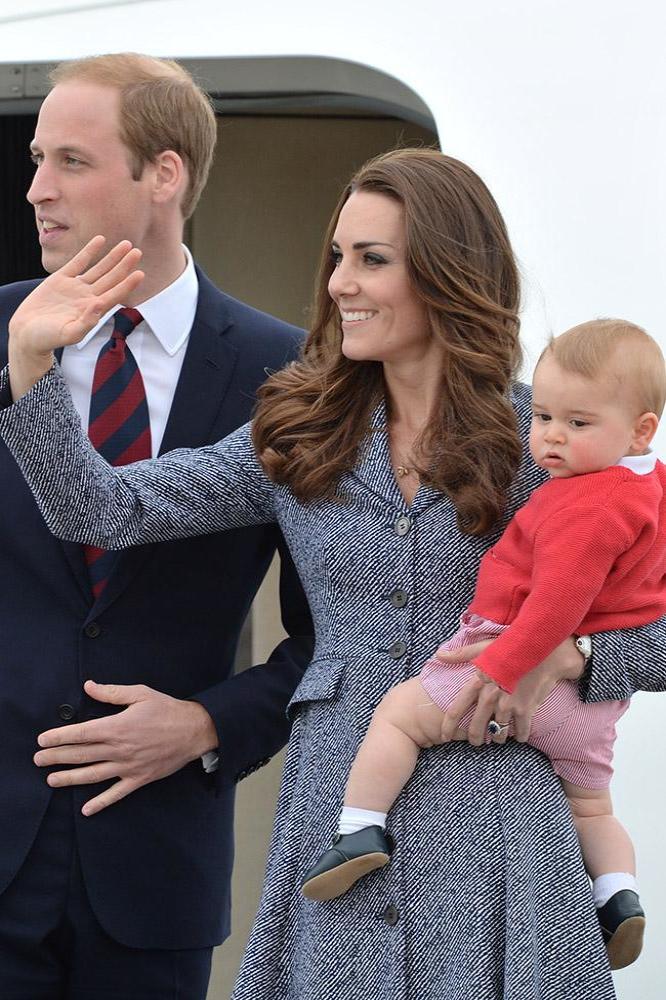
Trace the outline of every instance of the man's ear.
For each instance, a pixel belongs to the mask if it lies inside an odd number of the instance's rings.
[[[654,412],[645,412],[638,417],[634,424],[631,448],[631,454],[637,455],[644,454],[647,450],[656,432],[660,420]]]
[[[171,149],[160,152],[152,164],[154,176],[153,183],[153,201],[159,204],[167,203],[175,198],[181,204],[188,178],[185,165],[180,155]]]

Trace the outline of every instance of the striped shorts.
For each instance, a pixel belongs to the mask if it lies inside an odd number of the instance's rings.
[[[528,742],[549,757],[557,774],[573,784],[591,789],[608,788],[613,772],[612,764],[616,722],[628,708],[629,700],[586,703],[579,700],[577,682],[565,680],[558,683],[534,716]],[[444,711],[476,670],[471,663],[448,665],[434,657],[423,666],[420,676],[424,689],[435,704]],[[461,628],[443,645],[452,650],[481,640],[495,638],[508,627],[465,612],[461,618]],[[472,709],[461,719],[460,726],[465,730],[473,715]],[[510,723],[509,736],[515,734]]]

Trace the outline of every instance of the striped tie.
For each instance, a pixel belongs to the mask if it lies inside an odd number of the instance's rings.
[[[91,398],[88,434],[93,446],[112,465],[119,466],[151,457],[151,441],[149,416],[143,380],[135,359],[126,342],[127,338],[143,318],[137,309],[123,308],[114,313],[114,328],[109,340],[101,349],[95,366]],[[84,546],[84,552],[90,575],[93,594],[96,600],[104,589],[116,558],[116,553],[90,546]]]

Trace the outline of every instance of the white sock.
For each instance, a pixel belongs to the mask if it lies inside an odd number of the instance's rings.
[[[598,909],[603,906],[617,892],[625,889],[629,889],[637,892],[637,883],[635,878],[631,873],[621,872],[602,874],[593,881],[593,896],[595,905]]]
[[[343,806],[339,820],[338,833],[342,835],[354,833],[371,826],[377,825],[384,829],[386,822],[387,814],[363,809]]]

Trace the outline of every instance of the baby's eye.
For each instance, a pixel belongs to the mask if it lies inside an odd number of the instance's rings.
[[[550,415],[544,413],[534,412],[533,417],[536,421],[544,423],[548,423],[551,419]]]
[[[572,425],[577,428],[581,428],[587,426],[588,426],[588,422],[582,420],[576,419],[572,419],[571,422]]]

